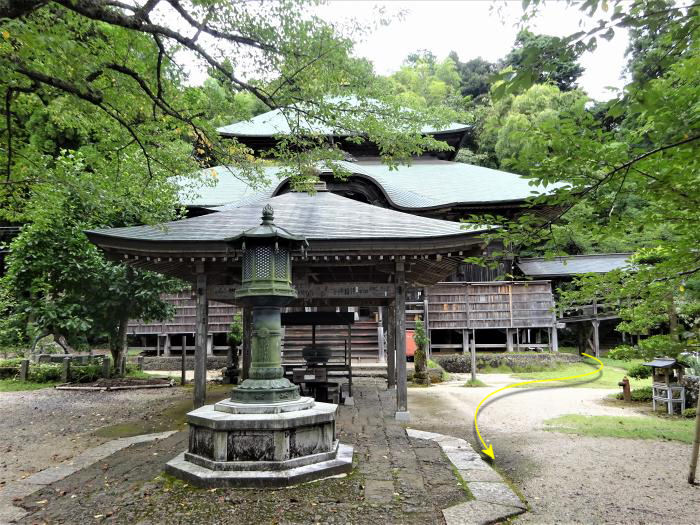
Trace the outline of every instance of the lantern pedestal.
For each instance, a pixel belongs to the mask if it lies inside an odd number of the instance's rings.
[[[338,442],[335,436],[335,416],[338,405],[314,402],[311,398],[303,397],[298,400],[284,403],[253,404],[225,401],[203,407],[186,414],[190,430],[188,451],[167,462],[166,471],[197,486],[204,487],[282,487],[352,471],[353,448]]]
[[[291,248],[306,246],[306,240],[275,226],[273,222],[273,209],[268,205],[264,206],[261,225],[245,232],[230,241],[243,249],[242,279],[241,286],[235,293],[237,303],[253,309],[253,326],[249,377],[233,390],[229,400],[202,407],[186,414],[190,430],[188,451],[167,463],[166,471],[201,487],[280,487],[323,478],[352,471],[353,448],[338,442],[335,435],[335,416],[338,405],[314,402],[312,398],[300,397],[299,388],[284,377],[281,361],[281,308],[297,296],[291,284]]]

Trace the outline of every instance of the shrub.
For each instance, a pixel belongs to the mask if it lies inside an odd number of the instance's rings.
[[[43,364],[39,365],[33,365],[29,367],[28,381],[38,383],[43,383],[60,381],[61,377],[61,367],[53,365]]]
[[[683,410],[682,415],[685,418],[695,418],[697,413],[697,408],[695,407],[691,407],[693,408],[688,408]]]
[[[684,344],[673,340],[670,335],[656,335],[640,340],[636,346],[622,345],[617,347],[609,352],[607,356],[609,358],[623,360],[639,359],[650,360],[657,356],[666,356],[675,358],[686,349]]]
[[[80,383],[87,383],[92,382],[100,378],[102,373],[102,369],[101,365],[89,364],[90,365],[72,366],[70,370],[70,378],[71,382]]]
[[[645,379],[651,377],[652,371],[651,367],[642,365],[641,363],[636,365],[632,366],[628,369],[627,374],[630,377],[636,379]]]
[[[692,355],[688,355],[686,356],[682,356],[680,360],[688,370],[689,375],[700,376],[700,357]]]
[[[631,400],[635,402],[647,402],[652,401],[653,393],[652,387],[648,386],[646,387],[642,387],[631,390]],[[615,397],[620,400],[624,398],[622,392],[618,392]]]
[[[0,360],[0,368],[11,367],[19,367],[21,363],[22,359],[23,358],[12,358],[10,359],[4,359]]]

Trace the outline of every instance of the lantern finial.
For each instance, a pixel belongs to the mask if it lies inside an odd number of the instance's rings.
[[[272,224],[274,216],[274,211],[271,205],[269,203],[264,206],[262,214],[262,224]]]

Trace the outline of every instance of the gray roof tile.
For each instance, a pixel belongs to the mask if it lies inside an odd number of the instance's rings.
[[[290,192],[276,197],[207,215],[172,222],[159,226],[141,226],[96,230],[96,234],[122,238],[156,241],[222,241],[238,235],[243,231],[260,224],[262,207],[269,202],[275,210],[275,224],[295,234],[304,236],[307,240],[350,239],[424,239],[472,233],[485,230],[485,228],[467,230],[459,223],[421,217],[359,202],[327,192],[313,194]]]
[[[522,258],[517,261],[518,266],[525,275],[536,277],[553,276],[568,276],[589,273],[605,273],[617,269],[625,268],[629,266],[628,260],[631,254],[627,253],[620,254],[607,254],[558,257],[552,259],[538,258]]]

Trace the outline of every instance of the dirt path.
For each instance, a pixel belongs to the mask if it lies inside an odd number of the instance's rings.
[[[499,394],[480,409],[479,426],[484,438],[492,442],[496,455],[495,466],[507,475],[522,492],[532,509],[517,521],[531,523],[698,523],[700,519],[700,486],[690,487],[685,480],[691,445],[676,442],[582,437],[543,430],[543,420],[566,414],[629,416],[640,414],[634,409],[609,406],[600,403],[611,390],[579,388],[516,389]],[[474,410],[481,399],[496,388],[516,380],[502,373],[479,376],[489,387],[464,389],[461,376],[454,383],[427,389],[409,389],[409,405],[412,416],[412,427],[455,435],[476,443],[473,428]]]
[[[191,408],[191,389],[174,387],[166,389],[139,390],[108,392],[88,392],[58,391],[51,388],[33,391],[0,393],[0,405],[2,417],[2,426],[0,446],[0,490],[8,482],[20,479],[40,470],[67,460],[88,448],[93,447],[113,438],[174,429],[184,424],[184,412]]]

